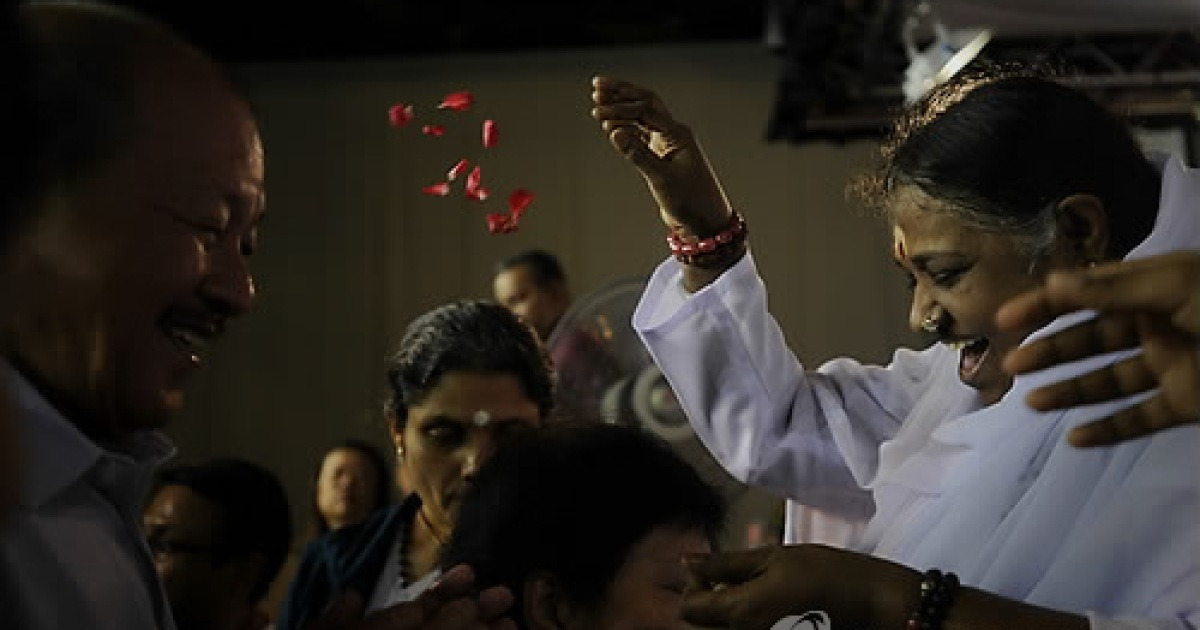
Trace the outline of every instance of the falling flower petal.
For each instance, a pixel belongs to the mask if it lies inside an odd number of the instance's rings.
[[[459,177],[469,166],[469,161],[466,159],[460,159],[450,170],[447,177],[448,181],[453,181]]]
[[[518,188],[511,193],[508,199],[508,203],[510,210],[514,215],[519,217],[531,203],[533,199],[533,193],[526,189]]]
[[[467,110],[473,104],[473,96],[469,91],[453,92],[446,95],[443,100],[438,106],[439,109],[448,109],[459,112]]]
[[[425,194],[433,196],[444,196],[448,195],[450,190],[449,183],[445,182],[439,183],[423,187],[421,191]]]
[[[490,190],[482,185],[482,172],[479,164],[472,164],[470,158],[459,159],[448,171],[446,181],[422,187],[423,194],[434,196],[449,196],[452,183],[466,174],[465,197],[482,203],[490,197]],[[517,231],[521,217],[533,202],[534,194],[527,189],[519,188],[512,191],[508,198],[509,213],[495,212],[485,214],[488,231],[493,234],[504,234]],[[473,93],[464,90],[447,94],[437,107],[463,113],[474,105]],[[398,129],[414,120],[414,105],[398,103],[388,110],[389,123]],[[498,144],[498,125],[494,119],[484,119],[481,130],[483,149],[490,149]],[[423,124],[421,130],[423,134],[434,137],[442,137],[446,132],[446,126],[437,124]]]
[[[479,165],[476,165],[469,174],[465,186],[465,193],[467,197],[476,201],[485,201],[489,196],[489,191],[481,185],[481,170]]]
[[[498,130],[495,121],[491,119],[485,119],[482,124],[482,143],[484,148],[490,148],[495,146],[498,141]]]
[[[388,113],[389,121],[392,126],[399,128],[407,124],[414,116],[414,107],[410,104],[399,103],[389,108]]]
[[[479,165],[476,165],[472,170],[468,176],[465,186],[466,191],[469,195],[475,193],[481,186],[481,170]]]
[[[486,218],[489,232],[493,234],[510,233],[517,230],[517,225],[510,215],[502,213],[487,213]]]

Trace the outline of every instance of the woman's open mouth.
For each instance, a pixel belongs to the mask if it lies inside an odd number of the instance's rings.
[[[949,346],[960,351],[959,364],[959,379],[970,386],[974,377],[987,357],[990,346],[989,340],[984,336],[973,340],[966,340],[947,342]]]

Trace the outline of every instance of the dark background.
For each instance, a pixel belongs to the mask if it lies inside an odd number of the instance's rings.
[[[693,1],[610,2],[602,12],[585,4],[508,2],[493,0],[461,0],[432,3],[407,0],[317,0],[312,2],[267,0],[119,0],[114,3],[129,6],[168,22],[218,57],[229,62],[324,60],[389,57],[439,53],[505,51],[643,44],[763,39],[766,2],[734,1],[711,8]]]

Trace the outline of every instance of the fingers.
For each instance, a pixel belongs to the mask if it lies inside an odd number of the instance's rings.
[[[1045,326],[1060,314],[1055,312],[1055,306],[1051,304],[1048,290],[1044,286],[1014,297],[1001,305],[996,315],[997,326],[1003,331],[1013,331],[1028,328]]]
[[[1109,417],[1075,427],[1068,435],[1068,442],[1075,447],[1091,447],[1112,445],[1127,440],[1145,436],[1155,432],[1190,422],[1187,418],[1175,416],[1160,396],[1154,396],[1141,404],[1121,411]]]
[[[346,590],[337,596],[329,605],[321,616],[305,625],[305,630],[333,630],[347,627],[353,622],[361,617],[365,603],[362,597],[356,592],[352,590]]]
[[[1144,357],[1139,355],[1092,371],[1085,374],[1036,389],[1027,395],[1026,401],[1029,406],[1040,411],[1062,409],[1121,398],[1150,390],[1158,386],[1157,376],[1146,365]]]
[[[474,571],[468,565],[463,564],[455,566],[444,572],[434,584],[422,594],[418,600],[433,604],[437,602],[463,596],[471,593],[474,587]]]
[[[685,595],[682,608],[684,620],[696,626],[728,628],[736,620],[740,618],[740,608],[748,598],[744,592],[746,583],[765,572],[774,548],[767,546],[750,550],[691,555],[685,558],[685,564],[692,576],[694,584]]]
[[[729,628],[736,616],[734,609],[740,599],[740,587],[735,586],[717,590],[703,589],[691,591],[685,594],[681,608],[681,617],[689,624],[700,627]]]
[[[695,580],[702,587],[711,588],[715,585],[729,586],[744,583],[764,572],[775,549],[772,545],[753,549],[689,556],[685,560],[685,564]]]
[[[478,598],[479,612],[480,617],[485,621],[496,620],[507,614],[514,602],[514,595],[507,587],[490,587],[481,592]]]
[[[1190,302],[1194,310],[1196,300],[1200,298],[1200,252],[1177,252],[1149,258],[1104,264],[1088,269],[1078,277],[1051,278],[1049,284],[1053,294],[1066,305],[1075,304],[1101,310],[1139,309],[1156,312],[1169,316]],[[1200,333],[1200,322],[1188,321],[1176,325],[1190,324],[1187,329],[1194,334]]]
[[[505,589],[489,589],[480,595],[479,599],[467,596],[445,599],[439,597],[425,598],[424,594],[415,601],[397,604],[369,616],[354,630],[514,630],[511,620],[502,617],[512,604],[512,595]]]
[[[447,603],[440,608],[421,625],[420,630],[486,630],[487,626],[480,618],[478,605],[474,600],[466,598],[460,598]],[[406,629],[397,628],[397,630],[408,630]]]
[[[474,588],[474,572],[468,565],[456,565],[441,575],[434,585],[421,594],[416,600],[424,617],[432,617],[449,603],[457,599],[472,596]]]
[[[627,159],[642,171],[647,172],[659,158],[650,148],[649,144],[643,138],[642,132],[632,125],[616,125],[609,132],[610,143]]]
[[[351,628],[355,630],[415,630],[419,628],[423,630],[428,630],[428,623],[426,615],[421,604],[415,601],[410,601],[396,604],[367,616],[355,625],[328,626],[332,629],[345,630]]]
[[[1078,271],[1051,273],[1043,287],[1014,299],[1000,309],[997,315],[997,324],[1008,330],[1044,324],[1061,314],[1087,308],[1103,311],[1118,310],[1141,310],[1159,313],[1173,319],[1176,325],[1194,334],[1200,334],[1200,297],[1197,286],[1200,281],[1200,252],[1178,252],[1150,258],[1113,262]]]
[[[608,134],[613,145],[625,156],[640,166],[646,165],[655,158],[667,158],[680,147],[680,143],[688,136],[687,128],[674,120],[663,101],[651,91],[627,82],[597,76],[593,81],[592,99],[594,104],[591,114]]]
[[[1071,361],[1137,346],[1140,340],[1136,319],[1131,314],[1120,313],[1103,315],[1026,344],[1011,351],[1003,360],[1003,367],[1009,374],[1024,374]]]

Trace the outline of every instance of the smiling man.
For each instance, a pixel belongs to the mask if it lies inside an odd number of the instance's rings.
[[[160,26],[111,6],[71,4],[30,4],[21,9],[18,20],[28,33],[38,115],[30,122],[39,142],[32,189],[0,266],[0,370],[10,386],[22,448],[19,499],[0,540],[0,582],[9,592],[1,593],[0,626],[26,629],[53,628],[137,629],[174,627],[138,523],[142,500],[155,468],[174,452],[159,431],[183,405],[185,387],[229,322],[252,309],[255,287],[248,266],[263,213],[263,152],[250,106],[214,63]]]

